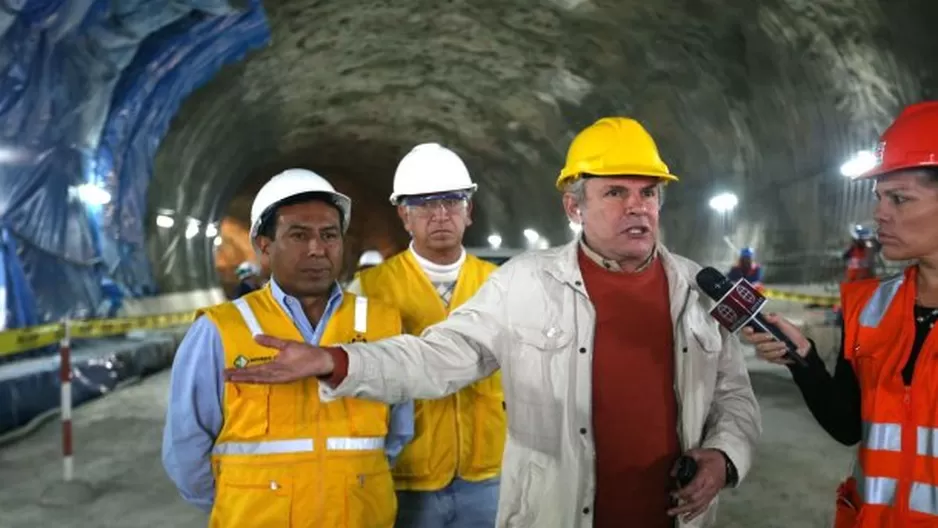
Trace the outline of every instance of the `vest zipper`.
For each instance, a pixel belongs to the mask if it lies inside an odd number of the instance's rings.
[[[901,445],[902,449],[902,463],[899,485],[897,490],[896,499],[902,502],[897,505],[900,519],[903,525],[908,521],[912,478],[917,450],[916,444],[917,440],[916,430],[912,416],[911,393],[911,384],[904,387],[903,404],[902,435]]]

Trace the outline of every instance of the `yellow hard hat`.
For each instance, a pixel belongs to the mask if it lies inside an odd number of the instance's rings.
[[[556,183],[557,189],[562,190],[570,183],[584,174],[599,176],[645,176],[670,181],[678,181],[677,177],[671,173],[661,158],[654,140],[641,124],[634,119],[622,117],[607,117],[599,120],[579,133],[572,142],[567,153],[566,162]]]

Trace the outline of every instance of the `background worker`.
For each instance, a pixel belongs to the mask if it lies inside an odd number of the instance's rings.
[[[356,272],[359,272],[376,266],[382,263],[384,259],[380,252],[376,250],[366,250],[361,255],[359,259]]]
[[[471,180],[467,167],[456,153],[438,144],[430,143],[416,146],[401,160],[395,174],[391,200],[412,240],[409,248],[380,265],[360,273],[349,287],[351,291],[386,301],[402,311],[405,333],[419,335],[429,326],[445,319],[452,311],[472,297],[494,269],[494,265],[467,254],[462,244],[464,232],[471,223],[472,195],[477,186]],[[397,527],[405,528],[492,528],[497,512],[501,459],[505,441],[506,425],[500,372],[496,372],[451,395],[438,400],[419,400],[415,402],[415,438],[404,450],[394,470],[399,502]]]
[[[225,372],[232,381],[277,384],[309,376],[330,376],[320,388],[327,397],[352,394],[393,401],[413,397],[438,397],[452,393],[502,367],[509,426],[501,476],[498,527],[577,528],[677,528],[715,526],[717,496],[724,487],[737,485],[748,471],[762,424],[739,341],[708,315],[713,303],[694,288],[699,265],[669,252],[658,242],[662,184],[677,180],[660,158],[654,140],[637,121],[619,117],[601,119],[577,135],[568,151],[567,162],[557,182],[567,217],[583,225],[582,237],[564,246],[517,256],[493,272],[474,297],[418,337],[405,335],[376,342],[324,349],[297,342],[257,338],[280,352],[274,363]],[[681,453],[695,459],[698,471],[691,482],[679,490],[672,489],[670,476]]]
[[[908,106],[881,137],[881,162],[860,178],[875,178],[876,206],[874,216],[884,256],[894,261],[916,261],[899,275],[880,279],[870,278],[843,283],[841,293],[844,325],[843,340],[833,376],[829,374],[813,343],[783,317],[772,320],[798,345],[798,353],[807,358],[809,366],[788,365],[814,417],[833,438],[846,445],[858,445],[854,473],[841,484],[837,496],[835,528],[938,527],[938,402],[938,338],[935,328],[938,318],[938,101]],[[765,334],[743,333],[764,360],[785,364],[783,347]]]
[[[844,253],[842,257],[846,267],[844,279],[848,282],[876,277],[875,268],[881,245],[875,239],[871,230],[865,227],[857,225],[852,232],[853,240],[850,246]]]
[[[759,290],[764,289],[763,281],[763,271],[761,267],[754,259],[754,249],[747,247],[740,250],[738,261],[729,271],[727,277],[732,281],[737,281],[741,279],[745,279]]]
[[[235,299],[261,288],[262,284],[259,274],[259,267],[252,262],[245,261],[238,265],[235,271],[237,277],[239,281],[236,292]]]
[[[342,292],[335,281],[341,271],[344,235],[350,221],[351,201],[320,176],[308,170],[290,169],[274,177],[259,191],[251,208],[251,239],[257,250],[268,257],[272,276],[267,286],[236,300],[204,310],[187,333],[174,359],[162,454],[164,467],[185,500],[211,513],[211,527],[323,526],[361,528],[390,528],[394,523],[396,501],[388,460],[394,458],[412,435],[412,408],[408,403],[389,410],[385,404],[350,398],[320,401],[315,379],[269,388],[222,382],[224,367],[239,368],[271,361],[271,351],[255,343],[252,336],[263,333],[313,344],[330,344],[375,340],[400,333],[400,312],[384,303]]]

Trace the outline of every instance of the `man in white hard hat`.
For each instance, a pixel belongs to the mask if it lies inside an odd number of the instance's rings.
[[[262,288],[259,275],[259,267],[251,261],[245,261],[238,265],[235,271],[236,276],[239,281],[235,297],[235,299]]]
[[[495,266],[468,254],[462,244],[464,230],[471,224],[472,194],[476,188],[463,161],[454,151],[435,143],[417,145],[401,160],[395,174],[391,200],[412,240],[409,248],[375,267],[359,273],[349,287],[350,291],[387,301],[402,311],[405,333],[418,335],[427,327],[440,321],[475,294]],[[496,372],[446,398],[415,401],[415,437],[402,453],[393,471],[399,499],[397,526],[404,528],[492,528],[497,512],[500,467],[506,432],[500,373]]]
[[[384,259],[380,252],[376,250],[368,250],[363,252],[358,261],[357,272],[359,272],[376,266],[382,263]]]
[[[281,354],[273,364],[226,371],[227,380],[272,385],[320,375],[322,396],[354,395],[392,401],[408,398],[432,398],[451,394],[502,368],[510,429],[504,455],[497,527],[554,528],[698,528],[715,526],[718,497],[722,489],[738,485],[749,471],[761,426],[759,407],[752,390],[738,337],[722,329],[709,313],[714,303],[695,286],[699,265],[668,251],[658,240],[662,185],[677,179],[662,160],[650,134],[634,118],[602,118],[575,137],[557,182],[567,217],[583,225],[580,238],[562,247],[524,253],[501,266],[468,302],[418,337],[404,335],[372,343],[320,348],[303,343],[263,339]]]
[[[341,269],[345,231],[350,223],[351,201],[320,176],[308,170],[290,169],[272,178],[257,194],[252,206],[250,235],[256,250],[268,258],[272,276],[266,286],[239,299],[201,311],[179,347],[173,364],[162,454],[164,467],[185,500],[211,513],[211,527],[336,526],[355,528],[393,527],[396,511],[396,499],[389,464],[413,434],[412,404],[389,407],[382,403],[352,398],[320,400],[315,379],[270,388],[223,382],[223,368],[238,368],[270,362],[276,355],[252,339],[260,333],[320,345],[373,341],[401,333],[400,312],[388,304],[341,291],[336,281]]]

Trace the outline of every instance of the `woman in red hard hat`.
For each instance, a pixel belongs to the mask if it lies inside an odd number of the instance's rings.
[[[938,527],[938,333],[934,330],[938,316],[938,102],[924,102],[907,107],[883,135],[878,150],[879,164],[861,178],[875,178],[877,203],[874,216],[884,257],[897,261],[916,261],[901,274],[893,277],[860,280],[841,285],[844,326],[843,345],[833,377],[828,374],[812,343],[783,318],[776,321],[808,360],[809,367],[789,366],[813,416],[837,440],[848,445],[859,444],[854,471],[838,489],[835,527]],[[784,364],[783,346],[764,334],[744,334],[765,360]]]

